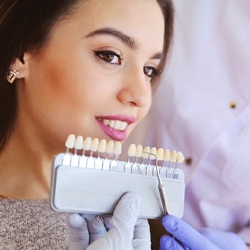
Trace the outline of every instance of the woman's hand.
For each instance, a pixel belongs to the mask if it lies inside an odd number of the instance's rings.
[[[232,233],[223,232],[223,231],[206,228],[203,229],[199,232],[194,229],[189,225],[182,220],[176,217],[169,215],[163,217],[162,222],[163,225],[168,232],[172,234],[173,237],[169,236],[162,236],[160,242],[161,250],[165,250],[169,249],[180,250],[186,249],[195,250],[230,250],[234,249],[241,250],[246,250],[248,249],[246,245],[241,238],[239,238],[236,234]]]
[[[70,233],[70,250],[81,250],[85,249],[92,250],[100,249],[107,250],[118,249],[123,250],[138,249],[146,250],[151,248],[149,225],[146,219],[138,219],[138,215],[141,201],[140,195],[130,192],[123,196],[117,205],[114,211],[113,217],[104,217],[102,218],[98,216],[73,214],[69,216],[68,222]]]

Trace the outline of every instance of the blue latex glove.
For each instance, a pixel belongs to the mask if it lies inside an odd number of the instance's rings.
[[[141,200],[140,196],[136,193],[128,192],[120,200],[115,209],[112,217],[102,217],[90,215],[85,215],[73,214],[69,216],[68,221],[70,236],[69,250],[98,250],[100,249],[105,250],[131,250],[129,249],[144,250],[151,249],[150,232],[148,223],[146,219],[138,219],[138,216]]]
[[[246,250],[248,249],[246,245],[243,240],[233,233],[229,233],[218,230],[207,228],[202,229],[198,232],[189,225],[182,220],[174,216],[168,215],[162,218],[162,223],[166,230],[174,236],[162,236],[160,240],[160,249],[163,250],[171,249],[176,250],[190,249],[191,250]]]

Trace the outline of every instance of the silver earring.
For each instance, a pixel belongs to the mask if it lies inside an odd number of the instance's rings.
[[[6,77],[8,82],[11,84],[15,81],[16,78],[19,74],[18,70],[10,70],[7,72],[7,76]]]

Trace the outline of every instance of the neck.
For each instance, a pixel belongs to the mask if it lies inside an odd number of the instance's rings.
[[[25,140],[17,136],[13,136],[10,140],[6,148],[0,155],[0,194],[7,197],[21,199],[47,199],[49,196],[50,184],[51,166],[53,158],[53,154],[49,153],[37,145],[33,146],[34,144],[30,143],[28,138]]]

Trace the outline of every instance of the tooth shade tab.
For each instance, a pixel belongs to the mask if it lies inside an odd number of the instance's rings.
[[[163,148],[159,148],[157,151],[157,160],[162,161],[164,158],[164,152]]]
[[[72,149],[74,147],[75,143],[75,138],[76,138],[74,134],[70,134],[67,139],[65,143],[65,146],[70,149]]]
[[[117,141],[114,143],[114,154],[116,155],[120,155],[122,151],[122,149],[121,142]]]
[[[99,144],[98,147],[98,152],[103,153],[107,150],[106,149],[107,143],[105,139],[102,139]]]
[[[150,151],[149,159],[150,158],[152,160],[156,159],[157,157],[157,151],[156,147],[152,147]]]
[[[183,153],[179,151],[178,153],[177,151],[177,161],[178,163],[182,163],[184,160],[185,159],[183,154],[181,154]]]
[[[164,161],[170,161],[170,150],[168,149],[167,148],[164,152]]]
[[[99,139],[98,138],[94,138],[91,143],[91,145],[90,149],[92,152],[96,152],[98,148],[99,143]]]
[[[130,157],[134,157],[136,153],[136,145],[135,144],[131,144],[129,147],[128,152],[128,156]]]
[[[143,149],[142,156],[144,159],[148,159],[149,158],[150,148],[151,147],[147,146]]]
[[[92,141],[92,138],[91,137],[87,137],[84,141],[83,144],[83,149],[87,151],[90,150],[91,145]]]
[[[177,158],[177,153],[174,149],[170,154],[170,162],[176,162]]]
[[[70,134],[65,142],[66,151],[65,155],[69,154],[70,149],[75,148],[74,155],[77,155],[77,150],[82,150],[82,157],[87,155],[85,151],[90,151],[90,156],[93,156],[93,152],[98,152],[98,159],[102,153],[104,157],[106,152],[106,157],[108,160],[108,154],[113,154],[113,160],[119,155],[121,154],[122,150],[122,143],[119,141],[113,141],[111,140],[107,142],[105,139],[100,140],[97,138],[92,139],[91,137],[88,137],[84,140],[82,136],[75,136],[74,134]],[[130,161],[130,157],[134,157],[134,164],[139,163],[143,166],[147,161],[147,165],[152,165],[152,160],[158,161],[162,161],[162,167],[166,166],[165,162],[175,163],[177,169],[177,163],[182,163],[185,159],[183,154],[179,151],[173,150],[172,153],[169,149],[165,149],[161,148],[157,149],[155,147],[150,148],[148,145],[143,149],[142,145],[140,144],[136,146],[135,144],[130,144],[128,151],[128,164]],[[114,120],[107,120],[108,119],[103,120],[99,119],[99,121],[105,122],[110,124],[111,121],[114,125],[117,124],[121,127],[122,121]],[[67,160],[65,156],[64,163],[67,165],[71,157]],[[168,168],[170,168],[172,164],[170,163]],[[147,159],[150,158],[150,160]]]
[[[75,145],[74,146],[76,150],[80,150],[83,149],[83,137],[81,136],[77,136],[75,141]]]
[[[114,148],[114,142],[113,141],[109,141],[107,144],[106,151],[106,153],[111,154],[113,154]]]
[[[137,145],[136,148],[136,152],[135,156],[138,157],[142,157],[142,152],[143,150],[142,145]]]

